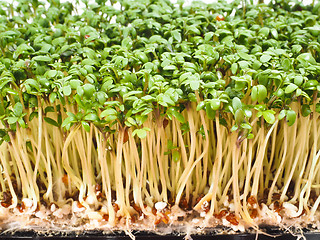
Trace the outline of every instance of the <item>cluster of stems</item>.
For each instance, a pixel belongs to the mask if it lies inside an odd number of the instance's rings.
[[[146,216],[152,214],[147,209],[160,201],[167,202],[170,206],[181,205],[182,200],[187,202],[190,207],[200,211],[204,203],[209,203],[210,208],[207,212],[207,216],[213,216],[223,209],[226,200],[234,204],[234,215],[250,224],[254,223],[249,211],[248,198],[252,196],[260,203],[272,204],[274,194],[280,194],[280,203],[289,202],[298,206],[297,217],[303,214],[311,218],[317,211],[320,199],[320,180],[320,125],[319,114],[315,112],[307,117],[301,117],[299,103],[292,103],[291,108],[298,112],[298,118],[290,128],[284,120],[277,120],[270,126],[254,117],[251,123],[254,139],[242,138],[242,133],[238,131],[231,132],[220,123],[219,111],[213,120],[209,119],[203,110],[196,112],[196,103],[189,103],[182,113],[188,124],[182,124],[174,118],[169,121],[160,114],[151,113],[143,126],[151,129],[145,138],[141,139],[132,135],[132,130],[119,124],[112,127],[117,133],[107,135],[91,124],[89,133],[80,125],[74,125],[68,133],[43,121],[41,107],[39,109],[38,121],[29,122],[29,128],[17,128],[16,132],[9,132],[10,142],[4,142],[0,147],[1,170],[0,179],[1,192],[11,193],[12,202],[9,208],[16,208],[23,198],[33,199],[31,211],[35,211],[39,202],[44,201],[62,206],[72,198],[78,200],[84,207],[96,209],[103,204],[108,209],[109,223],[114,226],[118,216],[130,219],[135,212],[133,204],[139,207]],[[102,199],[97,197],[96,190],[97,185],[101,186]],[[233,121],[231,115],[223,115],[226,120]],[[179,152],[177,159],[173,159],[173,151]],[[85,200],[89,197],[94,201],[89,205]],[[114,209],[114,202],[119,206],[119,212]],[[45,103],[39,102],[40,106],[45,107]],[[76,111],[70,107],[68,111]],[[57,113],[51,112],[52,117]]]

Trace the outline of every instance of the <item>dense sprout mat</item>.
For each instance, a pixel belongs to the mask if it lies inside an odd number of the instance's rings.
[[[130,230],[142,230],[165,234],[174,231],[182,233],[201,233],[207,229],[220,228],[226,233],[242,232],[250,230],[259,232],[262,224],[286,229],[307,229],[319,230],[320,226],[320,158],[319,80],[320,72],[320,4],[316,1],[307,7],[298,1],[273,0],[269,3],[246,1],[218,2],[210,4],[197,2],[187,5],[180,1],[174,4],[167,0],[82,1],[85,6],[80,12],[76,4],[54,0],[39,1],[19,0],[12,3],[0,2],[0,179],[1,199],[0,216],[2,230],[25,229],[60,231],[102,230],[107,231],[123,230],[133,237]]]

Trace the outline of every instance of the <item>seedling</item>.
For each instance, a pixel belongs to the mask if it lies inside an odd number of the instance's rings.
[[[29,226],[47,227],[59,224],[70,230],[96,229],[121,230],[161,230],[161,225],[167,225],[177,229],[180,221],[189,221],[189,216],[197,220],[189,223],[195,230],[199,227],[229,226],[232,230],[259,229],[260,223],[286,227],[294,225],[298,227],[319,226],[320,180],[320,142],[319,97],[320,57],[319,2],[307,7],[297,1],[271,1],[268,5],[261,1],[255,5],[246,1],[225,2],[221,0],[211,4],[195,2],[188,6],[179,1],[176,6],[167,0],[111,1],[97,0],[91,4],[84,0],[86,7],[80,15],[77,4],[56,0],[36,1],[19,0],[14,4],[0,3],[0,176],[1,202],[0,213],[3,223],[17,222]]]

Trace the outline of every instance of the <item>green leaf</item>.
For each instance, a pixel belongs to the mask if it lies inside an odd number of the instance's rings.
[[[299,87],[297,85],[290,83],[285,89],[285,93],[288,94],[293,92]]]
[[[123,39],[121,43],[121,46],[126,48],[129,49],[131,48],[133,43],[132,44],[132,39],[129,37],[127,37]]]
[[[127,121],[125,122],[127,126],[131,127],[132,126],[137,126],[137,124],[135,120],[131,117],[129,117],[125,120]]]
[[[78,95],[81,97],[83,96],[84,92],[84,90],[82,86],[78,86],[76,90]]]
[[[86,132],[90,132],[90,124],[84,121],[81,121],[81,123]]]
[[[244,112],[246,117],[251,118],[252,116],[252,111],[248,109],[245,109]]]
[[[72,91],[71,87],[68,85],[66,87],[65,85],[62,89],[64,96],[70,96],[70,95]]]
[[[181,35],[178,30],[175,30],[171,32],[172,35],[176,41],[181,42],[182,38],[181,40]]]
[[[29,115],[29,121],[32,121],[34,117],[37,117],[38,116],[38,112],[35,111],[33,112]]]
[[[17,103],[16,103],[13,109],[13,111],[16,117],[20,117],[22,115],[23,109],[23,105],[19,102]]]
[[[254,137],[254,136],[251,132],[249,135],[248,133],[247,139],[253,139]]]
[[[178,162],[180,160],[181,156],[179,151],[175,150],[172,152],[172,159],[174,162]]]
[[[202,34],[200,32],[200,31],[196,26],[192,25],[191,26],[187,26],[186,29],[187,32],[190,33],[198,35]]]
[[[263,27],[259,30],[258,34],[264,36],[264,37],[268,37],[269,33],[270,33],[270,29],[267,27]]]
[[[271,56],[267,54],[263,54],[260,58],[260,62],[264,63],[268,62],[271,58]]]
[[[213,111],[214,109],[214,111],[219,109],[220,107],[220,103],[221,103],[219,99],[212,99],[211,101],[210,99],[210,104]]]
[[[64,44],[66,40],[64,37],[57,37],[59,38],[55,38],[52,40],[52,44],[55,46],[58,46]]]
[[[267,95],[267,88],[263,85],[258,85],[257,87],[258,91],[258,95],[257,99],[259,103],[261,103],[266,99]]]
[[[206,33],[205,33],[204,37],[205,41],[210,41],[214,35],[214,32],[208,32]]]
[[[256,70],[260,69],[260,68],[262,64],[260,61],[256,60],[254,61],[252,66],[254,70]]]
[[[82,86],[84,94],[85,97],[89,99],[90,98],[92,97],[95,91],[95,89],[94,85],[87,83]]]
[[[251,92],[251,97],[252,101],[256,101],[258,98],[258,87],[257,86],[253,86]]]
[[[206,113],[209,119],[214,119],[215,117],[215,112],[212,108],[210,103],[209,101],[206,105]]]
[[[299,75],[297,75],[294,79],[294,84],[298,85],[296,86],[301,86],[303,82],[303,76]]]
[[[174,65],[168,65],[164,67],[163,66],[163,70],[168,70],[166,71],[175,70],[178,68]]]
[[[238,69],[238,64],[237,63],[233,63],[231,66],[231,70],[232,74],[236,74],[236,73]]]
[[[198,90],[200,86],[200,81],[191,81],[190,84],[191,89],[194,91]]]
[[[283,59],[281,65],[282,63],[283,70],[285,71],[289,71],[291,67],[291,65],[290,60],[286,58],[287,59]]]
[[[240,61],[238,62],[240,69],[245,69],[249,68],[250,62],[248,61]]]
[[[52,92],[51,94],[50,92],[49,99],[50,103],[53,104],[57,97],[57,93],[56,92]]]
[[[243,59],[248,61],[251,60],[252,57],[248,54],[244,52],[238,52],[238,55]]]
[[[297,58],[297,60],[303,63],[304,62],[308,62],[309,64],[316,65],[317,63],[313,57],[311,53],[304,53],[300,54]]]
[[[54,120],[53,119],[48,117],[44,117],[44,121],[51,125],[58,127],[60,127],[58,123]]]
[[[26,128],[26,124],[23,118],[19,118],[18,121],[19,124],[21,126],[19,127]]]
[[[98,121],[99,119],[99,118],[96,113],[90,113],[86,115],[83,119],[87,121]]]
[[[295,123],[296,117],[296,112],[292,110],[287,110],[286,117],[287,121],[289,126],[291,126]]]
[[[49,106],[45,108],[44,113],[47,114],[49,112],[55,112],[55,110],[53,106]]]
[[[168,113],[175,117],[179,122],[184,123],[185,123],[185,120],[182,114],[177,111],[173,108],[170,108],[168,111]]]
[[[70,85],[71,89],[77,90],[76,89],[80,86],[81,86],[82,81],[73,79],[71,80],[70,81]]]
[[[320,103],[317,103],[316,105],[316,109],[315,109],[317,113],[320,113]]]
[[[111,115],[115,116],[117,115],[117,111],[116,110],[112,108],[109,108],[101,112],[100,117],[103,118]]]
[[[274,27],[272,30],[271,28],[271,33],[274,38],[277,39],[278,39],[278,33],[276,29]]]
[[[168,107],[170,104],[171,106],[175,105],[175,103],[171,98],[171,97],[166,94],[160,93],[162,94],[157,95],[156,99],[159,104],[163,106]]]
[[[17,117],[9,117],[7,118],[8,124],[12,125],[10,124],[13,124],[17,122],[19,118]]]
[[[203,101],[201,101],[197,106],[196,111],[199,111],[204,108],[206,103]]]
[[[303,117],[307,117],[312,112],[309,105],[305,104],[303,104],[301,108],[302,115]]]
[[[236,124],[232,126],[230,130],[232,132],[236,131],[237,129],[238,131],[238,125]]]
[[[236,109],[235,116],[235,120],[238,126],[244,121],[244,116],[245,118],[244,111],[242,109],[238,109],[237,111]]]
[[[46,72],[47,77],[52,78],[54,78],[57,74],[58,73],[57,70],[50,70]]]
[[[278,97],[282,97],[284,94],[284,93],[283,89],[280,88],[274,92],[274,95]]]
[[[31,59],[39,62],[51,62],[52,60],[52,58],[48,56],[36,56]]]
[[[139,52],[138,51],[137,56],[140,60],[142,63],[147,63],[149,60],[147,55],[143,52]]]
[[[171,140],[167,140],[167,149],[170,150],[177,148],[176,146],[173,146],[173,142]]]
[[[274,117],[275,112],[271,110],[265,110],[267,111],[263,111],[262,116],[263,114],[263,117],[267,123],[272,124],[275,122],[275,115]]]
[[[136,135],[141,139],[145,138],[147,135],[147,131],[144,129],[135,129],[132,134],[133,137]]]
[[[241,100],[237,97],[234,97],[232,100],[232,106],[235,113],[237,110],[242,108],[242,104]]]
[[[34,88],[38,91],[40,91],[39,83],[35,80],[30,78],[28,79],[24,82],[24,85],[29,85]]]
[[[278,116],[278,119],[281,120],[284,118],[285,118],[286,114],[287,111],[285,110],[281,110]]]
[[[294,53],[298,53],[302,50],[302,46],[300,45],[292,45],[292,50]]]
[[[248,123],[241,123],[240,127],[244,129],[246,129],[251,130],[252,128],[252,126]]]
[[[70,116],[68,117],[62,122],[61,127],[63,128],[67,128],[65,129],[69,130],[72,124],[76,122],[76,118]]]

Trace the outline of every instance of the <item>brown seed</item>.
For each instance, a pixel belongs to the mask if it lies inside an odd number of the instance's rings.
[[[117,203],[114,203],[112,204],[115,212],[118,212],[120,208],[119,207]]]
[[[3,202],[10,203],[11,203],[12,198],[11,193],[7,192],[3,192]]]
[[[133,214],[131,217],[131,222],[134,223],[138,220],[139,216],[137,214]]]
[[[22,203],[18,203],[17,206],[18,209],[21,214],[25,209],[25,205],[23,201]]]
[[[162,214],[162,218],[161,219],[163,223],[168,224],[170,219],[169,218],[166,214]]]
[[[201,209],[204,210],[205,213],[208,213],[210,209],[210,203],[209,203],[206,201],[202,204]]]
[[[230,213],[230,214],[226,216],[226,220],[230,222],[230,223],[234,225],[238,225],[239,223],[234,214],[232,213]]]
[[[108,221],[109,219],[109,215],[108,214],[104,214],[102,217],[102,218],[104,221]]]
[[[185,197],[181,198],[179,205],[182,209],[188,209],[189,206],[187,201]]]
[[[2,206],[6,208],[8,208],[11,204],[12,203],[1,202],[1,206]]]
[[[257,203],[256,197],[252,196],[250,196],[247,201],[249,204],[253,205]]]
[[[68,178],[67,174],[63,174],[65,175],[62,177],[62,182],[66,185],[68,185]]]
[[[77,207],[80,208],[84,208],[84,207],[78,200],[77,202]]]
[[[164,119],[163,122],[163,128],[165,129],[169,123],[169,120],[168,119]]]
[[[204,196],[204,194],[202,194],[196,198],[195,206],[196,205],[197,205]]]
[[[157,213],[157,211],[155,207],[152,208],[152,212],[155,216]]]
[[[97,192],[101,191],[101,186],[98,182],[95,186],[95,191]]]
[[[166,208],[164,214],[169,215],[171,212],[168,208]]]
[[[134,204],[133,207],[138,213],[140,217],[142,215],[142,211],[140,207],[136,204]]]
[[[127,128],[124,132],[123,143],[125,143],[129,140],[129,136]]]
[[[278,200],[280,199],[281,195],[280,193],[273,193],[272,198],[273,201]]]
[[[279,201],[275,201],[274,204],[274,211],[278,213],[280,213],[280,212],[283,208],[281,203]]]
[[[218,219],[220,219],[228,214],[228,211],[226,210],[222,210],[217,214],[215,214],[215,217]]]
[[[102,196],[102,192],[98,191],[97,193],[96,191],[96,196],[98,200],[101,200]]]
[[[168,204],[170,205],[174,205],[175,203],[175,199],[172,197],[171,196],[168,200]]]
[[[266,198],[262,198],[261,200],[260,198],[258,202],[260,207],[263,205],[261,204],[266,204],[267,203],[267,199]]]
[[[223,15],[220,14],[216,16],[216,20],[219,21],[224,21],[225,19]]]
[[[252,209],[251,213],[250,214],[251,219],[252,218],[256,218],[258,216],[258,212],[257,209]]]
[[[159,218],[158,216],[154,222],[155,226],[156,225],[160,224],[161,220],[160,216]]]

